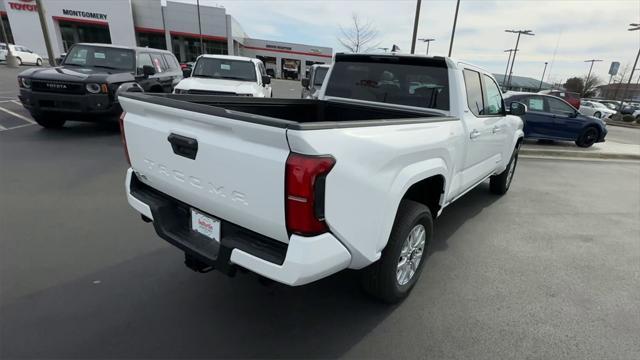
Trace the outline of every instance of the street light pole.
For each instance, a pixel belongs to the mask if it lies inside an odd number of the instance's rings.
[[[538,91],[540,91],[543,83],[544,76],[546,72],[546,67],[547,69],[548,62],[545,62],[544,64],[544,68],[543,73],[541,78],[539,87]]]
[[[516,54],[518,50],[520,35],[524,35],[535,36],[535,34],[533,34],[532,30],[505,30],[505,32],[513,33],[517,33],[518,34],[516,44],[511,62],[511,68],[509,72],[509,76],[507,84],[508,87],[510,87],[512,78],[514,64],[515,62]]]
[[[635,71],[640,57],[640,47],[639,49],[630,75],[626,86],[623,91],[619,109],[620,115],[622,110],[624,100]],[[640,30],[640,24],[635,23],[631,23],[633,24],[630,24],[631,28],[628,29],[628,31],[635,31]]]
[[[200,9],[199,0],[195,0],[197,1],[197,9],[198,23],[199,31],[200,49],[200,53],[201,55],[204,54],[204,47],[202,30],[201,23]]]
[[[502,87],[506,89],[505,85],[506,85],[507,76],[512,54],[515,50],[513,49],[507,49],[509,50],[504,50],[504,52],[508,52],[509,54],[504,76],[502,82]]]
[[[7,52],[5,60],[7,65],[7,67],[16,68],[19,66],[17,60],[17,58],[12,54],[11,49],[9,45],[9,41],[4,25],[4,21],[0,15],[0,26],[2,34],[2,39],[4,43],[5,43],[7,48]]]
[[[411,47],[411,54],[415,54],[415,48],[417,33],[419,21],[420,12],[421,4],[421,0],[417,0],[416,6],[416,10],[414,18],[414,24],[412,40]]]
[[[450,42],[449,52],[448,53],[448,57],[451,57],[455,33],[457,22],[458,15],[460,3],[460,0],[457,0],[456,8],[454,17],[454,21],[452,31]]]
[[[590,62],[591,64],[589,70],[588,75],[585,81],[583,90],[582,95],[583,96],[586,94],[587,86],[590,79],[590,77],[594,63],[595,62],[600,62],[603,60],[595,59],[590,59],[592,60],[587,60],[584,62]]]
[[[44,13],[44,9],[42,5],[42,0],[36,0],[36,5],[43,34],[49,62],[50,66],[55,66],[55,61],[49,36],[48,27],[47,28],[46,18]]]
[[[427,46],[426,53],[427,56],[429,53],[429,48],[430,42],[435,41],[435,39],[431,38],[421,38],[417,40],[419,40],[425,42],[426,42]]]

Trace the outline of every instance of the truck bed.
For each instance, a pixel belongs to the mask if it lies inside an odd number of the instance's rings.
[[[224,96],[172,94],[159,94],[137,93],[123,93],[121,96],[137,100],[184,110],[224,117],[255,123],[296,130],[305,130],[368,126],[445,121],[451,121],[451,117],[443,116],[436,112],[403,110],[369,104],[363,105],[327,100],[297,99],[252,98]]]

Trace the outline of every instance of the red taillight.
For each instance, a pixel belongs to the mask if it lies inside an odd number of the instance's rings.
[[[335,159],[330,156],[313,156],[291,153],[286,161],[285,180],[286,222],[288,231],[295,234],[307,236],[319,234],[327,231],[327,226],[324,220],[324,198],[325,178],[335,164]]]
[[[124,110],[119,118],[119,123],[121,138],[122,143],[124,148],[126,160],[131,167],[131,163],[128,151],[126,139],[124,128],[124,120],[126,113]]]

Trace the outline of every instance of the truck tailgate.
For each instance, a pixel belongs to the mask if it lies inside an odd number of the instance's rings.
[[[129,156],[132,167],[142,182],[197,209],[218,218],[286,243],[288,239],[285,221],[285,165],[289,150],[285,128],[270,126],[219,116],[184,110],[124,97],[120,97],[120,102],[126,114],[124,125]],[[198,143],[194,159],[189,158],[189,148],[193,149],[191,138]],[[169,139],[171,135],[173,140],[175,151]],[[180,146],[189,142],[186,150]]]

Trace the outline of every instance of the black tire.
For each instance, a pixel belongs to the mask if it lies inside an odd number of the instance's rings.
[[[17,63],[18,61],[18,66],[22,66],[23,64],[22,60],[20,59],[22,58],[16,57]]]
[[[495,175],[491,176],[490,181],[490,191],[497,195],[503,195],[509,190],[517,164],[518,158],[519,147],[516,147],[508,164],[506,168],[502,173]]]
[[[599,112],[595,112],[594,115],[594,117],[601,118],[602,114]]]
[[[66,121],[58,115],[54,115],[49,113],[40,113],[34,114],[32,113],[31,115],[38,124],[43,127],[49,129],[58,129],[63,127]]]
[[[42,66],[42,59],[38,58],[36,62],[37,67],[38,66]]]
[[[409,200],[402,200],[399,207],[388,243],[383,251],[380,259],[376,262],[362,270],[362,284],[365,291],[374,297],[387,303],[396,303],[407,297],[417,281],[420,275],[426,259],[433,232],[433,218],[428,207],[420,203]],[[409,277],[408,282],[401,284],[397,278],[398,266],[401,259],[403,247],[411,232],[415,228],[419,229],[418,225],[423,225],[425,236],[425,241],[418,264],[413,275]],[[413,251],[407,258],[414,259]]]
[[[578,137],[575,142],[577,146],[585,148],[591,147],[597,141],[599,137],[599,131],[594,127],[590,126],[585,128],[582,132]]]

